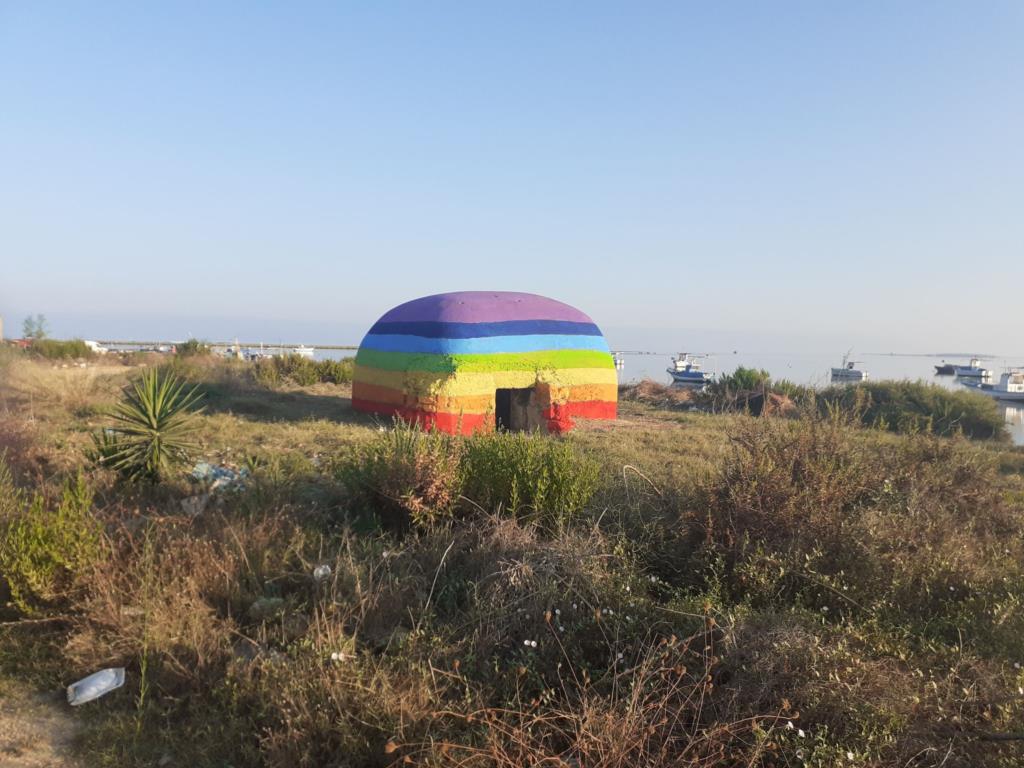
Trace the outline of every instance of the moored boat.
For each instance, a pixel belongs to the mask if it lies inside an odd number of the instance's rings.
[[[969,365],[966,366],[954,365],[954,374],[960,378],[974,378],[983,379],[991,377],[991,371],[981,366],[979,358],[971,358]]]
[[[672,362],[672,366],[666,369],[673,379],[673,383],[691,386],[703,386],[711,380],[712,376],[701,369],[701,364],[695,360],[687,353],[682,352]]]
[[[1024,402],[1024,370],[1017,368],[1010,368],[1000,376],[1000,381],[996,384],[987,383],[983,381],[963,381],[962,384],[976,391],[1000,400]]]
[[[864,381],[868,379],[869,374],[865,371],[857,369],[856,366],[858,361],[849,360],[849,351],[843,358],[842,367],[837,368],[835,367],[831,368],[831,376],[833,381],[840,381],[849,382]]]
[[[955,365],[950,363],[946,363],[944,362],[940,365],[934,365],[936,375],[955,375]]]

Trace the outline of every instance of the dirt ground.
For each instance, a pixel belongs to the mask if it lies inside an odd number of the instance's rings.
[[[0,768],[78,768],[82,764],[72,757],[72,745],[78,731],[78,724],[61,692],[42,693],[18,689],[5,685],[0,691]]]

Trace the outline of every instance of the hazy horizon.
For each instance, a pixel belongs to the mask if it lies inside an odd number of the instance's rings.
[[[373,6],[228,4],[169,8],[71,2],[0,7],[0,162],[0,308],[7,336],[18,335],[24,315],[44,313],[55,336],[260,337],[306,343],[354,343],[387,308],[421,295],[464,289],[522,290],[555,297],[591,314],[616,348],[732,348],[780,351],[1022,352],[1017,306],[1024,250],[1024,46],[1024,6],[1014,2],[733,5],[655,3],[638,8],[598,2],[579,8],[531,4],[488,8],[455,4]]]
[[[377,317],[367,318],[365,322],[299,322],[273,317],[164,316],[142,315],[134,317],[103,313],[87,315],[57,313],[46,317],[50,335],[57,338],[78,338],[135,341],[163,341],[178,342],[193,338],[214,342],[230,342],[237,338],[245,343],[300,343],[308,345],[357,345]],[[613,350],[652,352],[667,354],[688,351],[725,355],[737,351],[746,354],[832,355],[838,359],[849,348],[858,354],[937,355],[977,355],[1024,360],[1024,353],[1019,346],[1006,348],[894,346],[891,339],[852,335],[841,338],[825,334],[777,334],[764,331],[738,329],[728,330],[698,327],[660,328],[600,325]],[[19,337],[23,320],[28,314],[3,317],[5,337]]]

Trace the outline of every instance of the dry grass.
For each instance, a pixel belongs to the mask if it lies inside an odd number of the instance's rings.
[[[347,387],[261,388],[238,366],[198,360],[182,372],[205,388],[211,408],[200,417],[201,458],[254,469],[246,489],[218,495],[197,518],[185,514],[180,501],[197,491],[184,476],[155,489],[124,489],[100,472],[90,478],[107,543],[100,561],[75,577],[81,599],[53,607],[53,623],[3,629],[0,670],[59,686],[101,666],[127,667],[128,685],[88,708],[83,755],[96,765],[211,765],[720,766],[817,765],[965,766],[1021,764],[1020,742],[987,740],[1020,729],[1024,652],[1024,465],[1017,450],[959,440],[880,434],[837,422],[680,413],[629,400],[618,423],[588,425],[560,443],[600,464],[599,492],[566,526],[541,528],[496,508],[452,520],[427,520],[413,531],[385,531],[352,508],[353,490],[335,470],[352,451],[381,439],[376,423],[350,413]],[[0,435],[22,482],[53,495],[64,476],[83,465],[81,447],[132,371],[91,375],[20,361],[0,370]],[[431,472],[449,466],[427,456]]]

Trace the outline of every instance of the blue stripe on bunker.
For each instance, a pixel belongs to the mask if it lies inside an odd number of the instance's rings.
[[[381,334],[371,332],[363,340],[361,347],[386,352],[399,352],[433,354],[483,354],[529,352],[551,350],[589,350],[609,352],[607,342],[602,336],[586,335],[557,335],[551,334],[495,336],[468,338],[432,338],[415,335]]]

